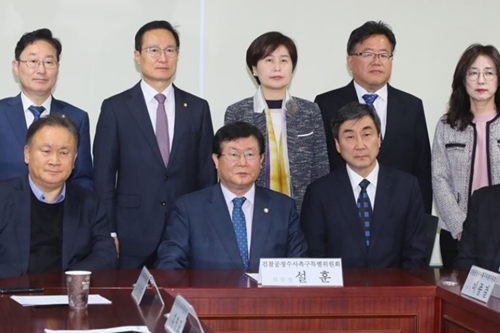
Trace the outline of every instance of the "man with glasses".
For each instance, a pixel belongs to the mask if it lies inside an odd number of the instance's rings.
[[[59,63],[62,46],[59,40],[53,37],[50,29],[41,29],[24,34],[18,42],[15,49],[15,58],[12,62],[12,69],[21,86],[21,93],[16,96],[0,100],[0,180],[11,178],[27,174],[28,168],[24,161],[23,151],[28,126],[37,120],[50,114],[64,114],[76,124],[79,131],[80,139],[78,147],[78,154],[70,180],[83,187],[92,190],[92,164],[90,150],[89,117],[86,112],[67,103],[56,99],[52,96],[52,91],[56,83],[59,70]]]
[[[352,72],[353,79],[347,86],[318,95],[315,100],[321,109],[327,140],[327,146],[331,171],[346,164],[335,148],[335,144],[330,127],[332,117],[341,107],[351,102],[356,101],[374,107],[381,121],[381,131],[382,143],[378,159],[380,163],[412,174],[417,177],[423,198],[425,212],[430,214],[432,207],[431,165],[430,146],[422,101],[414,96],[394,88],[388,84],[392,69],[392,61],[396,43],[395,37],[389,26],[383,22],[369,21],[352,31],[347,44],[347,63]]]
[[[265,139],[257,127],[245,122],[235,122],[224,126],[216,132],[212,145],[212,158],[219,175],[220,184],[183,196],[177,200],[158,251],[157,269],[217,269],[258,270],[260,258],[302,257],[306,253],[307,245],[299,224],[299,217],[293,199],[280,193],[254,185],[260,173],[265,151]]]
[[[213,129],[209,107],[206,101],[177,88],[172,82],[176,71],[180,44],[177,31],[167,21],[152,21],[140,28],[135,37],[135,61],[142,74],[142,80],[132,88],[103,101],[96,131],[94,144],[95,190],[107,206],[115,242],[119,251],[119,268],[124,269],[140,268],[144,265],[151,267],[156,258],[156,250],[175,200],[182,195],[212,185],[216,182],[216,175],[210,153],[210,143],[213,136]]]

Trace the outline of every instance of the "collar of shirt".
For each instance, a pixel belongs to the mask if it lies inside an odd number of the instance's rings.
[[[253,215],[255,199],[255,184],[252,184],[252,187],[245,194],[239,197],[245,197],[246,199],[242,206],[242,210],[245,216],[245,220],[247,232],[247,238],[248,252],[250,256],[252,235]],[[228,208],[230,218],[232,219],[232,213],[234,205],[232,201],[237,196],[224,186],[220,182],[221,189]]]
[[[357,200],[361,191],[359,184],[363,179],[367,179],[370,183],[367,188],[367,192],[370,199],[372,206],[372,210],[375,206],[375,197],[378,180],[379,168],[378,160],[373,170],[364,178],[362,177],[354,171],[346,164],[346,168],[351,185],[355,200]]]
[[[34,118],[33,114],[28,108],[33,105],[39,106],[43,106],[45,109],[44,113],[43,111],[43,116],[50,114],[51,109],[52,95],[49,96],[41,105],[37,105],[30,100],[22,91],[21,93],[21,100],[23,105],[23,109],[25,114],[26,121],[28,128],[33,122]]]
[[[386,83],[382,88],[377,91],[373,92],[369,92],[362,87],[354,81],[354,85],[358,99],[358,102],[362,104],[367,104],[362,97],[365,94],[377,94],[378,96],[374,103],[374,107],[380,120],[381,124],[381,133],[383,138],[385,135],[387,120],[388,91]]]
[[[358,84],[354,79],[354,85],[359,102],[364,104],[366,103],[362,97],[363,95],[368,94],[377,94],[378,96],[374,103],[377,104],[377,101],[380,100],[386,103],[387,103],[387,99],[388,93],[387,84],[386,84],[380,89],[374,92],[369,92]]]
[[[264,112],[267,107],[267,104],[261,90],[260,85],[256,93],[253,98],[253,102],[254,110],[255,113],[260,113]],[[286,93],[285,98],[282,105],[283,110],[287,111],[286,110],[286,106],[287,104],[292,98],[287,89]]]
[[[47,202],[45,195],[35,184],[32,179],[30,175],[29,176],[29,184],[32,191],[37,199],[42,202],[49,204],[56,204],[61,202],[65,199],[66,191],[66,185],[64,182],[62,189],[60,193],[52,203]]]
[[[155,97],[158,93],[157,91],[143,80],[141,80],[140,86],[147,104],[152,102],[156,104],[157,106],[158,102],[155,98]],[[165,95],[167,101],[174,98],[174,91],[172,83],[171,82],[164,91],[160,92],[161,93]]]
[[[174,136],[175,120],[175,95],[174,90],[172,82],[165,90],[160,92],[166,96],[165,106],[165,110],[167,115],[168,122],[169,144],[171,150]],[[156,135],[156,118],[158,105],[158,101],[154,97],[159,93],[149,85],[143,80],[141,80],[140,86],[144,97],[147,108],[148,113],[152,126],[153,131]]]

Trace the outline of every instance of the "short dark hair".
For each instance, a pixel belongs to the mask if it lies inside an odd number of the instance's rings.
[[[155,20],[157,21],[152,21],[142,26],[138,31],[135,36],[135,50],[141,52],[142,49],[143,37],[144,34],[149,31],[158,29],[162,29],[170,31],[173,35],[175,39],[176,43],[176,47],[179,48],[180,44],[179,35],[176,29],[168,22],[164,20]]]
[[[470,98],[466,90],[466,76],[468,71],[476,59],[481,55],[489,57],[495,63],[495,71],[497,75],[497,82],[498,84],[498,73],[500,73],[500,56],[499,52],[494,46],[490,45],[472,44],[463,53],[456,67],[453,78],[452,87],[452,92],[449,100],[447,113],[446,114],[446,121],[451,127],[459,130],[463,130],[472,123],[474,116],[471,110]],[[500,105],[500,90],[497,85],[497,90],[495,94],[495,103],[498,109]]]
[[[290,37],[286,36],[279,32],[274,31],[263,34],[256,38],[250,45],[247,50],[246,59],[247,66],[252,73],[252,67],[257,65],[258,61],[268,56],[280,46],[284,46],[289,52],[293,67],[292,72],[295,68],[297,63],[298,57],[296,45]],[[256,81],[260,86],[260,80],[254,75]]]
[[[78,129],[74,122],[62,114],[52,114],[52,113],[44,117],[42,117],[38,120],[32,123],[30,127],[28,128],[26,138],[26,145],[31,146],[34,135],[44,127],[61,127],[67,129],[73,137],[75,139],[76,147],[77,148],[79,144],[80,137]]]
[[[396,38],[389,25],[382,21],[374,22],[376,21],[367,21],[366,23],[352,31],[349,37],[347,45],[347,54],[352,55],[355,51],[356,46],[368,38],[375,35],[385,35],[389,41],[392,48],[391,53],[395,52],[396,42]]]
[[[59,62],[60,55],[62,51],[62,45],[60,41],[52,36],[52,32],[47,28],[43,28],[34,31],[25,33],[18,42],[15,49],[15,60],[18,61],[20,60],[20,55],[28,45],[32,44],[39,40],[47,41],[46,42],[53,46],[56,51],[57,61]]]
[[[331,121],[331,127],[334,139],[339,139],[339,130],[341,125],[345,122],[351,120],[358,120],[366,116],[372,118],[376,128],[377,134],[381,134],[381,126],[380,119],[376,112],[374,108],[368,105],[357,102],[351,102],[338,110],[334,115]]]
[[[252,136],[256,138],[258,142],[259,148],[259,154],[261,155],[265,153],[265,140],[262,134],[259,129],[255,126],[246,122],[238,121],[239,122],[230,123],[225,125],[218,130],[214,136],[212,146],[212,150],[213,154],[217,154],[218,157],[220,157],[222,153],[223,145],[225,142],[232,141],[242,138],[247,138]]]

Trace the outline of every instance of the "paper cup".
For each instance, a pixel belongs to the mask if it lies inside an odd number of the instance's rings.
[[[88,300],[90,280],[91,271],[66,271],[66,278],[68,294],[69,306],[70,308],[75,310],[86,309],[88,304]]]

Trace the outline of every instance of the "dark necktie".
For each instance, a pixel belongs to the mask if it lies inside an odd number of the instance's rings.
[[[154,96],[158,103],[156,118],[156,137],[159,149],[165,166],[167,166],[169,161],[169,153],[170,155],[169,146],[169,140],[168,121],[164,104],[166,99],[166,96],[162,94],[158,94]]]
[[[366,104],[372,107],[374,107],[374,103],[378,96],[377,94],[366,94],[361,97],[365,100]]]
[[[247,233],[246,226],[246,222],[244,214],[242,210],[242,206],[246,199],[245,197],[237,197],[232,200],[234,206],[233,208],[232,217],[233,225],[238,246],[244,269],[248,270],[249,266]]]
[[[37,106],[33,105],[28,108],[31,113],[32,113],[34,117],[34,121],[32,122],[35,122],[40,119],[41,114],[46,110],[45,107],[41,106]]]
[[[359,185],[361,189],[357,202],[357,206],[360,220],[363,225],[365,234],[366,244],[368,247],[370,244],[370,226],[372,211],[371,203],[368,195],[366,189],[370,183],[367,179],[363,179]]]

